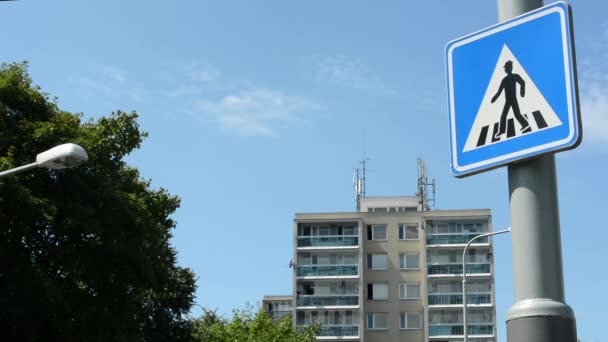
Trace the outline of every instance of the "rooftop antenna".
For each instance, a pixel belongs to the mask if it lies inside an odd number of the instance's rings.
[[[366,173],[367,171],[366,162],[372,159],[366,157],[365,130],[363,133],[363,159],[359,163],[361,164],[361,168],[355,168],[353,175],[353,185],[355,189],[356,207],[358,213],[361,209],[360,201],[361,203],[361,198],[366,197]]]
[[[362,169],[355,168],[353,174],[353,185],[355,190],[356,206],[357,211],[361,210],[360,201],[361,203],[361,198],[366,197],[366,162],[370,160],[369,158],[359,162],[362,164]]]
[[[355,189],[356,205],[356,209],[358,213],[360,210],[360,201],[362,193],[362,181],[359,176],[360,169],[356,168],[355,170],[354,168],[353,179],[353,185]]]
[[[366,162],[372,159],[367,158],[363,157],[365,158],[361,161],[360,162],[362,165],[362,179],[361,177],[362,183],[362,188],[361,193],[362,191],[362,197],[366,197]]]
[[[362,165],[362,197],[366,197],[366,162],[372,159],[370,159],[366,157],[366,140],[365,131],[364,129],[363,136],[363,158],[360,162]]]
[[[430,210],[432,206],[435,206],[436,183],[434,177],[430,183],[428,180],[426,162],[420,158],[417,159],[418,165],[418,172],[417,191],[416,195],[420,197],[420,202],[422,206],[422,211]],[[429,186],[431,187],[432,197],[429,196]]]

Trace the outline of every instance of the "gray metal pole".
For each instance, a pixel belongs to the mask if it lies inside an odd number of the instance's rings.
[[[562,260],[556,171],[554,154],[547,154],[527,161],[510,165],[508,171],[510,198],[510,214],[512,230],[512,246],[515,302],[507,314],[507,341],[512,342],[576,342],[576,324],[573,310],[565,303]],[[521,14],[543,6],[543,0],[498,0],[499,21],[504,21]]]
[[[12,175],[26,171],[35,168],[39,166],[38,163],[35,162],[30,164],[25,165],[15,168],[5,171],[0,172],[0,178],[6,177]]]
[[[558,200],[556,175],[554,154],[547,154],[531,160],[508,166],[510,201],[515,302],[507,314],[507,339],[511,342],[576,342],[576,324],[573,310],[565,303],[564,292]],[[503,21],[543,6],[543,0],[498,0],[499,21]]]
[[[463,308],[463,328],[464,342],[468,342],[468,331],[467,327],[468,323],[467,318],[467,302],[466,279],[466,253],[469,246],[476,240],[481,238],[510,232],[512,227],[508,227],[510,228],[504,230],[482,234],[472,238],[468,242],[465,246],[463,250],[462,259],[462,279],[463,277],[462,284]]]
[[[548,154],[525,162],[509,166],[508,170],[510,197],[515,302],[507,314],[507,339],[511,342],[577,342],[574,312],[565,302],[563,278],[557,184],[554,154]]]

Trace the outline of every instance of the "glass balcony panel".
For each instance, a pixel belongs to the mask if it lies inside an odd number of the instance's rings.
[[[427,235],[427,245],[432,245],[441,244],[445,245],[450,244],[465,244],[469,242],[473,238],[482,234],[478,233],[472,233],[470,234],[431,234]],[[488,237],[484,237],[477,239],[474,243],[489,243]]]
[[[429,294],[428,299],[429,305],[462,305],[462,294]],[[491,304],[491,293],[481,294],[471,294],[467,294],[468,304]]]
[[[358,305],[358,296],[301,296],[297,298],[297,306],[347,306]]]
[[[346,236],[338,235],[336,236],[323,236],[301,237],[297,237],[297,243],[298,247],[333,247],[354,246],[358,246],[358,236]]]
[[[462,324],[458,325],[429,325],[429,336],[449,336],[451,335],[460,336],[464,335],[464,330]],[[493,324],[477,324],[473,325],[469,324],[468,327],[468,335],[493,335]]]
[[[297,277],[316,276],[358,276],[358,266],[354,265],[346,265],[342,266],[334,265],[335,266],[327,265],[307,265],[303,266],[297,266]]]
[[[288,311],[272,311],[267,313],[269,317],[274,319],[279,320],[286,316],[293,314],[291,310]]]
[[[428,275],[445,274],[462,274],[462,264],[428,264]],[[490,273],[490,263],[485,263],[473,264],[469,263],[467,266],[467,274],[479,274]]]
[[[359,334],[358,330],[358,326],[333,326],[323,325],[321,331],[318,336],[358,336]]]

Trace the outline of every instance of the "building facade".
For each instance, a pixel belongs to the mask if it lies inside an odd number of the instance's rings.
[[[466,244],[472,237],[491,231],[491,214],[489,209],[471,210],[423,210],[420,197],[361,197],[360,211],[339,213],[300,213],[295,215],[294,232],[293,322],[298,327],[320,322],[323,328],[318,340],[363,341],[415,341],[454,342],[463,340],[462,299],[462,252]],[[494,279],[492,263],[492,240],[485,238],[470,246],[467,255],[468,324],[469,340],[477,342],[496,342]]]
[[[263,297],[262,306],[268,316],[276,320],[279,320],[286,316],[293,314],[293,296],[287,295],[267,295]]]

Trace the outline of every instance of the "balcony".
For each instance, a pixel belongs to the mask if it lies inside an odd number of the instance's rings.
[[[471,239],[485,233],[471,233],[467,234],[427,234],[427,245],[444,245],[461,244],[463,245],[469,242]],[[483,237],[475,240],[474,244],[481,243],[485,244],[489,243],[488,237]]]
[[[292,311],[290,310],[288,311],[273,311],[267,312],[267,315],[271,318],[277,320],[279,320],[286,316],[290,316],[292,313]]]
[[[359,302],[358,295],[336,295],[332,296],[299,296],[297,299],[297,307],[312,307],[335,306],[358,306]]]
[[[345,276],[358,276],[358,265],[305,265],[303,266],[297,266],[297,277],[313,277],[330,276],[334,277]]]
[[[332,326],[328,325],[323,325],[321,332],[317,336],[334,336],[338,337],[351,336],[359,336],[359,326],[348,326],[336,325]]]
[[[431,275],[444,275],[442,274],[461,275],[462,273],[462,264],[428,264],[428,274]],[[490,263],[467,263],[467,274],[490,274]]]
[[[297,238],[297,247],[354,247],[358,246],[358,236],[351,236],[335,235],[333,236],[316,236],[312,237],[308,236],[300,237]]]
[[[429,326],[429,336],[463,336],[464,334],[463,324],[433,324]],[[468,335],[493,335],[493,324],[468,324]]]
[[[462,294],[429,294],[428,299],[429,305],[462,305]],[[487,304],[491,304],[491,293],[477,293],[473,294],[469,293],[467,295],[467,304],[474,305]]]

